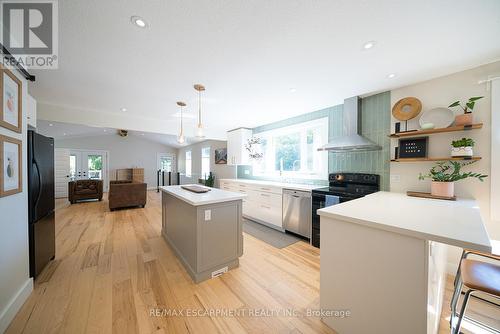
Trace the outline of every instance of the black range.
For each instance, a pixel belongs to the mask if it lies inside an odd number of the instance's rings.
[[[375,174],[351,173],[331,173],[329,176],[329,187],[321,188],[312,190],[312,225],[311,244],[316,247],[320,247],[320,218],[317,214],[317,210],[325,207],[326,195],[338,196],[340,203],[359,198],[372,193],[379,191],[380,187],[380,176]]]

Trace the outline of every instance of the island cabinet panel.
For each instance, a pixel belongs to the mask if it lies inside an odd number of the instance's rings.
[[[242,198],[215,203],[199,205],[190,203],[164,190],[162,194],[162,234],[164,238],[174,251],[195,283],[214,277],[239,265],[239,258],[243,253],[242,218]],[[214,195],[220,194],[214,189]]]
[[[223,204],[208,206],[203,206],[198,208],[198,249],[198,271],[205,271],[230,261],[241,256],[239,245],[243,241],[237,236],[241,236],[240,224],[234,224],[240,219],[237,217],[241,216],[240,207],[231,202],[228,204]],[[209,210],[211,215],[210,220],[206,220],[205,212]]]

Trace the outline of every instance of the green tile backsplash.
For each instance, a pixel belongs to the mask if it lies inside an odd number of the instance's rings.
[[[362,134],[384,148],[380,151],[337,153],[329,152],[324,154],[329,154],[329,172],[350,172],[373,173],[381,175],[381,190],[389,190],[389,177],[390,141],[388,137],[390,130],[390,92],[379,93],[362,99]],[[329,135],[330,139],[343,135],[343,105],[338,105],[317,111],[305,114],[273,123],[257,127],[253,129],[253,133],[257,133],[287,126],[301,123],[324,117],[328,117],[329,125]],[[238,166],[238,178],[264,179],[265,178],[252,176],[251,166]],[[317,184],[325,184],[325,180],[298,180],[298,182]]]

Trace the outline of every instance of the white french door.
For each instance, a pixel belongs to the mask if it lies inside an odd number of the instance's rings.
[[[69,155],[69,175],[72,180],[91,179],[98,179],[103,180],[103,191],[108,192],[108,162],[109,154],[107,151],[75,150],[70,150]]]
[[[56,148],[55,151],[55,198],[64,198],[68,197],[68,182],[71,180],[70,175],[70,150],[66,149]]]

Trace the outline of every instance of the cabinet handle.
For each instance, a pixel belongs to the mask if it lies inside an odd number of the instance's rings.
[[[270,206],[262,205],[260,206],[267,209],[271,209],[271,207]]]
[[[246,185],[241,184],[238,186],[242,187],[246,187]]]
[[[266,197],[270,197],[270,195],[266,194],[262,194],[262,193],[259,195]]]
[[[270,189],[268,188],[259,188],[262,190],[266,191],[270,191]]]

